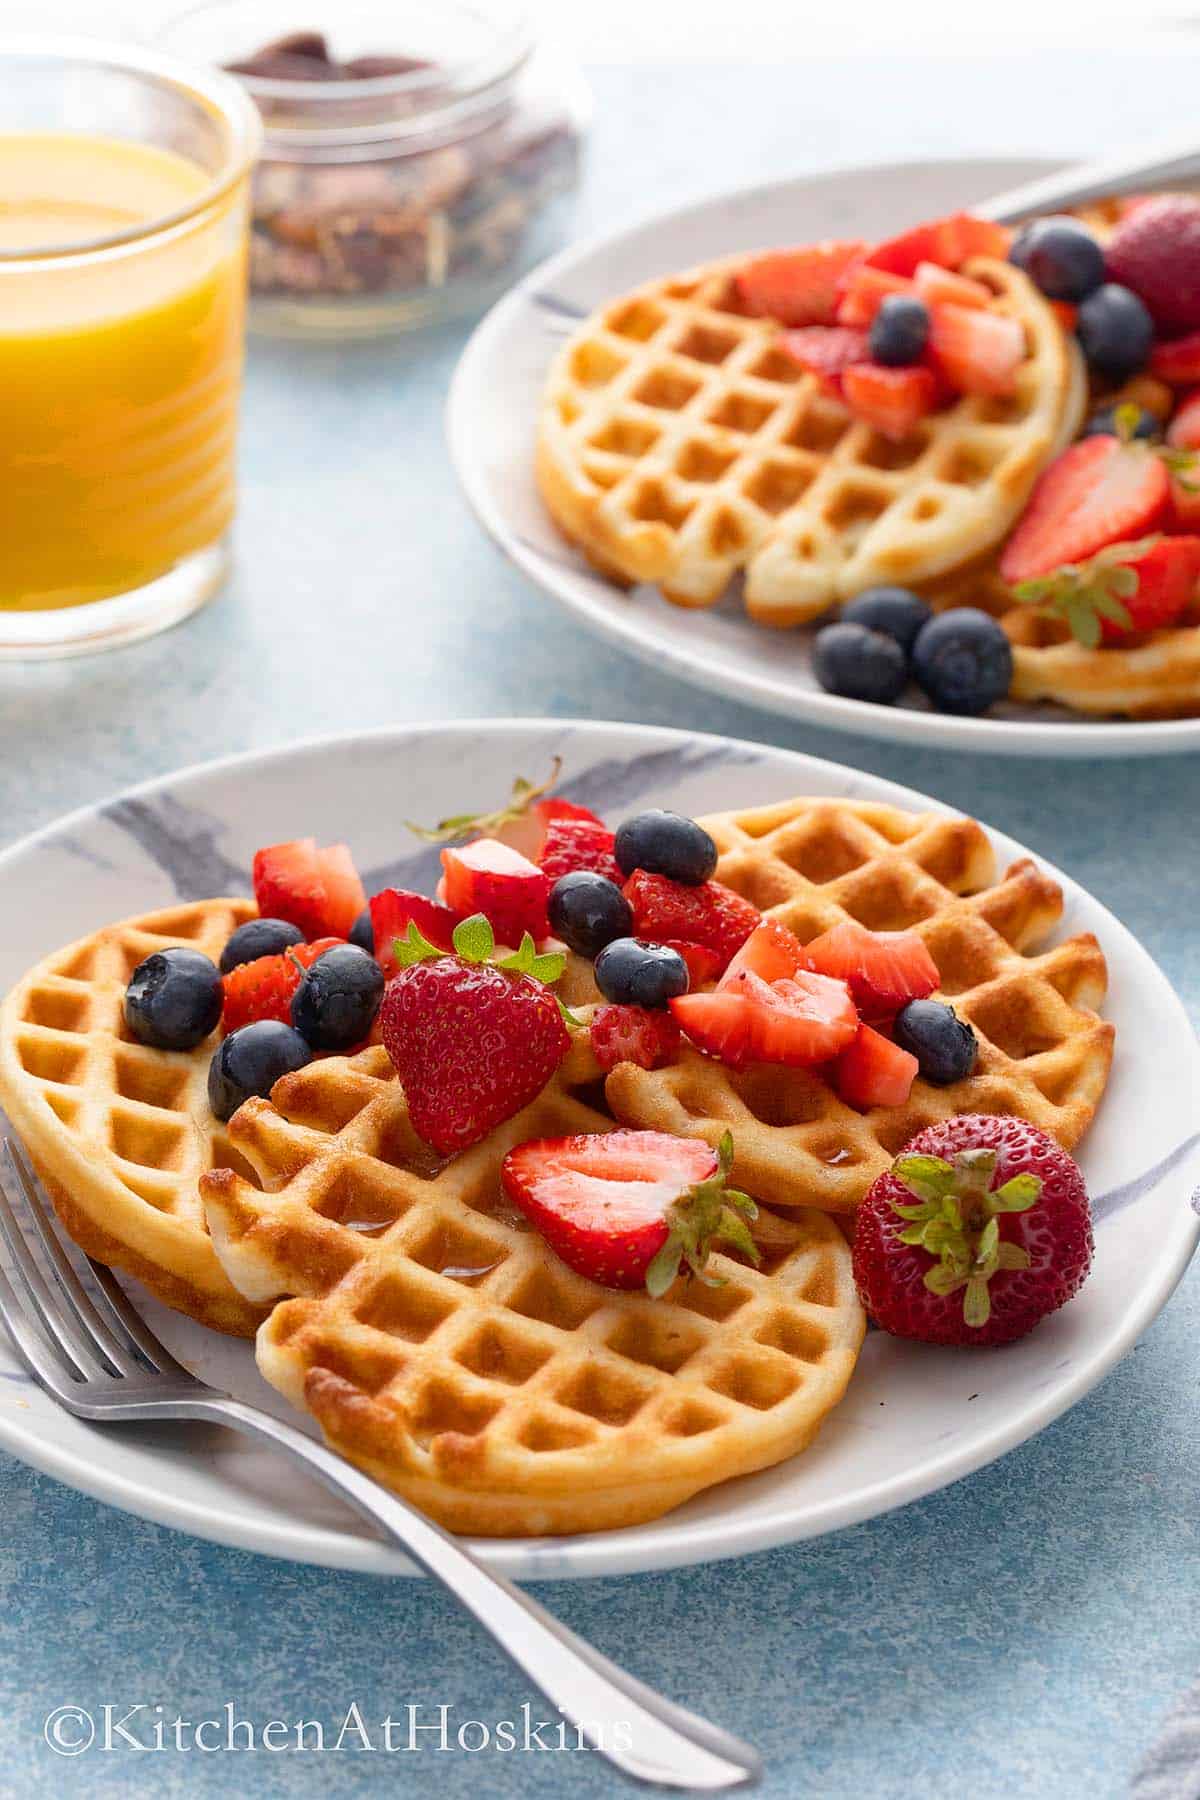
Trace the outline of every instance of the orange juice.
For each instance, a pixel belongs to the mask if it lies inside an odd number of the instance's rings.
[[[245,259],[244,183],[202,205],[212,176],[175,151],[80,133],[0,133],[0,610],[63,608],[135,590],[220,539],[234,506],[234,452],[242,356]]]

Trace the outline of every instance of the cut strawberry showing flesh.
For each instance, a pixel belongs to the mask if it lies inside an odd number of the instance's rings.
[[[861,241],[827,242],[768,253],[745,264],[734,278],[739,296],[752,314],[773,318],[788,326],[833,324],[839,281],[847,268],[861,257],[867,246]]]
[[[956,271],[971,257],[986,256],[1001,260],[1007,258],[1012,234],[1004,227],[966,213],[957,213],[915,227],[875,246],[865,258],[866,265],[911,278],[921,262],[927,261]]]
[[[1200,458],[1193,470],[1172,472],[1170,513],[1167,524],[1169,530],[1190,533],[1200,531]],[[1200,451],[1200,388],[1184,395],[1166,431],[1166,441],[1172,448],[1187,451]]]
[[[1152,350],[1149,363],[1150,374],[1173,385],[1182,385],[1200,381],[1200,330],[1181,337],[1156,344]]]
[[[267,1020],[290,1023],[291,1000],[307,969],[327,950],[345,941],[331,936],[293,947],[281,954],[265,956],[236,967],[223,977],[222,1030],[227,1035],[250,1023]]]
[[[498,942],[516,948],[527,931],[536,941],[550,934],[546,908],[551,882],[546,872],[498,839],[482,838],[468,845],[444,849],[441,854],[445,905],[461,918],[482,912],[491,924]]]
[[[459,918],[457,914],[420,894],[406,890],[385,889],[372,897],[369,903],[375,946],[375,955],[388,977],[396,972],[395,939],[405,939],[410,924],[414,924],[428,941],[449,952],[452,948],[452,935]]]
[[[547,825],[537,861],[552,883],[565,874],[577,870],[585,870],[601,874],[620,887],[625,879],[613,856],[614,834],[597,820],[563,816],[551,819]]]
[[[662,939],[664,947],[676,951],[683,959],[688,969],[690,990],[694,991],[706,985],[721,973],[723,962],[721,955],[705,946],[682,940]]]
[[[1160,537],[1148,545],[1133,546],[1128,557],[1116,554],[1114,558],[1118,565],[1134,569],[1138,579],[1137,591],[1123,600],[1131,621],[1129,628],[1107,618],[1100,620],[1104,641],[1112,643],[1119,642],[1133,632],[1139,633],[1166,628],[1178,622],[1195,599],[1200,578],[1200,535],[1174,535]]]
[[[1005,548],[999,564],[1001,578],[1012,585],[1037,577],[1066,565],[1084,561],[1109,545],[1134,540],[1157,529],[1166,517],[1170,498],[1170,482],[1162,461],[1146,444],[1123,443],[1116,437],[1098,434],[1071,445],[1039,477],[1027,506]]]
[[[936,304],[949,303],[975,310],[988,309],[993,298],[991,290],[982,283],[961,275],[930,261],[922,261],[917,266],[913,280],[916,293],[931,307]]]
[[[366,904],[366,895],[347,846],[343,843],[320,849],[312,837],[260,848],[254,856],[252,874],[255,898],[261,916],[280,918],[296,926],[310,940],[324,936],[346,938]]]
[[[854,414],[890,440],[901,441],[910,436],[921,420],[933,411],[937,400],[937,382],[931,370],[920,365],[894,368],[868,362],[850,366],[842,374],[842,393],[846,404]]]
[[[894,294],[911,295],[914,291],[912,282],[905,278],[861,263],[852,266],[846,271],[841,284],[836,314],[837,324],[852,328],[868,328],[884,299]]]
[[[782,349],[803,367],[819,377],[826,387],[835,392],[840,392],[840,377],[846,367],[869,359],[869,339],[866,330],[845,326],[811,326],[785,332],[779,341]]]
[[[729,986],[742,971],[749,971],[767,982],[795,975],[799,970],[811,968],[803,948],[794,934],[777,920],[765,918],[737,952],[718,985],[722,988]]]
[[[930,356],[951,386],[964,393],[1005,396],[1014,390],[1016,373],[1027,354],[1023,327],[1018,320],[996,312],[979,310],[949,302],[932,307],[929,346]]]
[[[760,910],[740,895],[715,880],[691,887],[660,875],[637,869],[626,883],[623,890],[633,912],[636,935],[655,943],[686,942],[710,951],[717,959],[722,970],[761,920]]]
[[[668,1003],[679,1025],[697,1048],[736,1069],[758,1061],[790,1066],[812,1066],[829,1060],[848,1045],[858,1028],[859,1018],[846,983],[803,970],[769,983],[745,968],[727,985],[712,992],[682,995]]]
[[[591,810],[561,797],[543,797],[501,824],[494,833],[495,837],[535,863],[539,860],[549,826],[556,821],[577,821],[599,826],[603,824]]]
[[[833,1078],[836,1092],[849,1105],[863,1111],[878,1107],[898,1107],[907,1104],[919,1067],[918,1059],[864,1023],[852,1042],[839,1056],[834,1067]]]
[[[804,947],[811,968],[846,982],[865,1019],[889,1018],[910,1000],[926,998],[939,987],[939,970],[922,939],[913,931],[875,932],[852,920],[844,920]]]

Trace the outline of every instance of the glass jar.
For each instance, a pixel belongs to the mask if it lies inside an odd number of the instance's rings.
[[[164,39],[174,51],[220,64],[242,80],[264,119],[265,143],[254,184],[251,250],[252,327],[285,336],[370,337],[481,309],[564,237],[589,105],[581,80],[535,44],[527,24],[507,7],[456,0],[418,0],[403,8],[352,0],[313,9],[292,0],[210,0],[175,19]]]

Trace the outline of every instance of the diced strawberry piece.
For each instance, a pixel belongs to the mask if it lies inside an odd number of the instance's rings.
[[[1016,372],[1026,355],[1025,333],[1019,321],[997,312],[975,310],[954,304],[940,304],[932,309],[929,348],[931,358],[954,388],[964,393],[1001,395],[1013,392]]]
[[[718,959],[722,970],[761,920],[761,914],[753,904],[719,882],[712,881],[689,887],[660,875],[637,869],[625,884],[623,891],[633,911],[636,935],[657,943],[683,941],[710,950]]]
[[[561,797],[541,797],[497,827],[494,836],[536,863],[539,859],[549,825],[556,821],[580,821],[598,825],[602,823],[591,810]]]
[[[410,923],[414,923],[428,941],[447,951],[452,950],[452,933],[460,918],[457,914],[422,895],[406,890],[386,889],[371,897],[369,904],[375,943],[375,955],[388,977],[396,972],[394,948],[395,939],[405,939]]]
[[[1139,580],[1136,593],[1122,600],[1131,618],[1130,631],[1138,633],[1169,627],[1177,622],[1195,599],[1200,578],[1200,535],[1176,535],[1161,537],[1128,557],[1117,555],[1113,560],[1136,571]],[[1105,642],[1116,643],[1127,637],[1130,632],[1110,619],[1101,618],[1101,628]]]
[[[1171,473],[1171,503],[1167,529],[1191,533],[1200,531],[1200,456],[1194,469],[1183,474]],[[1200,387],[1183,396],[1166,432],[1166,441],[1172,448],[1200,452]]]
[[[223,977],[224,998],[222,1016],[222,1028],[226,1035],[252,1022],[269,1019],[289,1024],[291,999],[302,979],[302,973],[326,951],[345,940],[331,936],[296,946],[281,954],[263,957],[238,966]]]
[[[875,1107],[898,1107],[906,1104],[919,1068],[918,1059],[864,1023],[854,1040],[839,1056],[834,1068],[833,1080],[837,1092],[846,1103],[860,1110],[868,1110]]]
[[[860,1021],[846,983],[804,970],[769,983],[749,970],[743,970],[728,985],[711,992],[682,995],[668,1003],[675,1018],[696,1047],[737,1069],[755,1061],[810,1067],[836,1056],[852,1040]]]
[[[865,258],[867,265],[906,277],[912,277],[921,262],[927,261],[952,270],[958,270],[966,260],[976,256],[986,256],[1001,260],[1007,257],[1012,234],[1004,227],[966,213],[958,213],[919,225],[874,247]]]
[[[804,947],[811,968],[846,982],[865,1019],[889,1018],[910,1000],[925,998],[937,989],[940,979],[937,966],[921,938],[913,931],[875,932],[852,920],[842,921]]]
[[[598,821],[566,817],[549,820],[537,861],[552,884],[565,874],[577,870],[586,870],[601,874],[620,887],[625,879],[613,856],[614,834]]]
[[[889,439],[900,441],[908,437],[922,418],[933,411],[937,395],[937,386],[933,373],[921,364],[894,368],[867,362],[851,366],[842,375],[842,392],[846,404],[854,414]]]
[[[1003,552],[999,566],[1002,579],[1013,585],[1066,565],[1081,562],[1110,545],[1134,540],[1156,530],[1167,514],[1171,486],[1161,459],[1141,443],[1122,444],[1117,438],[1101,434],[1081,440],[1062,453],[1039,477],[1025,510]]]
[[[913,284],[918,295],[930,306],[941,303],[949,303],[975,310],[989,308],[993,298],[991,290],[982,283],[961,275],[930,261],[922,261],[916,268]]]
[[[1075,331],[1078,318],[1078,306],[1074,303],[1068,301],[1052,300],[1048,303],[1064,332],[1071,333]]]
[[[295,925],[309,940],[326,935],[346,938],[366,904],[366,895],[346,845],[338,844],[319,850],[313,837],[261,848],[253,859],[254,894],[261,916],[281,918]]]
[[[838,324],[853,328],[867,328],[871,323],[883,300],[892,294],[911,294],[914,290],[910,280],[863,264],[856,264],[847,271],[842,282],[836,315]]]
[[[601,1068],[607,1071],[626,1060],[648,1070],[664,1067],[677,1060],[680,1044],[680,1032],[678,1024],[667,1010],[650,1010],[632,1005],[609,1004],[599,1007],[591,1020],[590,1033],[592,1049]]]
[[[839,279],[848,267],[860,258],[867,246],[862,242],[829,242],[763,254],[741,267],[734,281],[743,302],[753,314],[773,318],[788,326],[833,324]]]
[[[1156,344],[1151,351],[1148,370],[1151,374],[1173,385],[1184,385],[1200,381],[1200,331],[1193,331],[1187,335]]]
[[[497,839],[481,838],[468,845],[444,849],[441,853],[445,886],[444,903],[461,918],[481,912],[490,920],[498,943],[516,948],[526,930],[537,940],[550,932],[545,908],[552,883],[546,872]]]
[[[767,982],[794,975],[800,970],[812,968],[805,951],[794,934],[777,920],[767,918],[763,920],[737,952],[718,985],[722,988],[729,986],[742,971],[748,970]]]
[[[847,326],[812,326],[785,332],[779,341],[780,347],[805,368],[819,377],[826,387],[835,392],[840,392],[840,377],[846,366],[869,359],[869,342],[867,331]]]
[[[683,959],[688,969],[690,990],[694,991],[712,981],[722,971],[722,957],[705,946],[681,940],[663,939],[664,947],[675,950]]]

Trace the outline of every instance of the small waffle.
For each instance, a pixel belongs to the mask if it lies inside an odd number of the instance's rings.
[[[186,943],[216,960],[233,929],[256,912],[252,903],[242,899],[219,899],[178,906],[114,924],[43,959],[15,986],[0,1008],[0,1099],[37,1168],[67,1229],[89,1256],[133,1275],[164,1303],[218,1330],[251,1337],[263,1315],[232,1288],[212,1250],[198,1196],[199,1175],[234,1156],[224,1128],[210,1111],[206,1093],[207,1071],[215,1039],[188,1053],[159,1051],[134,1041],[123,1021],[123,998],[128,979],[139,962],[155,951]]]
[[[996,309],[1022,320],[1028,351],[1011,398],[964,397],[926,420],[902,443],[891,442],[858,420],[778,347],[778,323],[746,315],[734,284],[738,258],[653,282],[603,307],[576,332],[552,365],[539,424],[536,471],[544,500],[559,526],[602,571],[622,582],[656,581],[668,599],[693,608],[714,605],[738,571],[744,571],[746,608],[762,623],[786,627],[811,619],[837,601],[878,582],[919,583],[955,568],[1003,538],[1020,511],[1040,470],[1078,428],[1086,394],[1079,354],[1047,303],[1020,271],[1006,263],[979,258],[968,272],[993,290]]]
[[[998,879],[991,841],[975,821],[839,800],[798,799],[703,820],[719,846],[717,879],[740,892],[806,942],[847,918],[876,930],[913,929],[923,938],[941,974],[939,993],[975,1028],[980,1048],[976,1072],[945,1088],[917,1079],[906,1106],[858,1112],[841,1102],[819,1072],[758,1064],[738,1073],[689,1049],[677,1063],[655,1072],[622,1063],[607,1077],[606,1102],[623,1124],[706,1138],[714,1146],[728,1128],[736,1145],[735,1179],[773,1207],[817,1206],[833,1212],[853,1212],[871,1184],[915,1133],[936,1120],[969,1112],[1015,1114],[1048,1131],[1069,1150],[1079,1142],[1091,1120],[1110,1071],[1114,1028],[1095,1015],[1106,989],[1106,964],[1095,938],[1087,933],[1047,947],[1046,941],[1062,912],[1062,890],[1025,858]]]
[[[498,1172],[508,1148],[532,1137],[612,1129],[576,1084],[595,1071],[576,1053],[533,1105],[449,1163],[434,1162],[411,1128],[402,1091],[383,1049],[375,1046],[350,1059],[329,1058],[277,1083],[271,1101],[250,1100],[230,1123],[230,1139],[261,1180],[261,1189],[230,1169],[207,1173],[200,1184],[213,1239],[229,1275],[253,1303],[282,1299],[258,1333],[260,1371],[292,1402],[313,1414],[332,1446],[454,1530],[489,1535],[562,1534],[632,1525],[658,1516],[712,1484],[777,1462],[805,1446],[846,1386],[862,1340],[865,1320],[854,1292],[848,1249],[834,1222],[813,1211],[787,1221],[766,1216],[763,1268],[717,1253],[711,1267],[726,1280],[716,1288],[681,1279],[663,1299],[603,1289],[569,1270],[505,1203]]]

